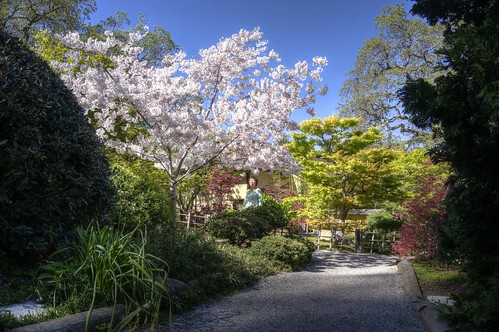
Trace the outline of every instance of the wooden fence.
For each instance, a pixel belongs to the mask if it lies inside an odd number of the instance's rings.
[[[356,252],[381,253],[390,253],[393,243],[399,239],[399,232],[392,232],[356,229],[355,231],[344,231],[333,229],[320,229],[314,232],[308,232],[308,227],[301,226],[302,231],[301,232],[307,238],[317,238],[317,249],[322,249],[326,248],[330,250],[337,249],[348,249]]]
[[[316,239],[317,249],[342,249],[351,250],[356,252],[373,253],[390,253],[393,243],[399,239],[399,233],[357,229],[354,231],[349,230],[343,231],[332,229],[324,229],[320,228],[316,231],[310,231],[309,224],[299,224],[293,226],[274,230],[272,234],[281,236],[297,235],[303,238],[312,239]],[[192,212],[186,213],[179,213],[178,222],[185,224],[187,228],[203,226],[212,215],[206,214],[202,215]]]
[[[199,215],[192,212],[187,212],[189,213],[179,213],[179,217],[177,220],[178,222],[186,224],[186,228],[194,227],[198,227],[205,224],[207,220],[212,216],[208,214],[203,215]]]

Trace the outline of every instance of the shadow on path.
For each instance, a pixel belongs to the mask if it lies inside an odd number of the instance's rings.
[[[397,268],[395,257],[372,254],[358,254],[318,251],[314,253],[312,262],[301,272],[284,273],[266,278],[259,283],[223,300],[200,306],[191,311],[173,317],[172,331],[187,331],[254,332],[281,331],[286,332],[307,331],[397,332],[401,331],[422,332],[427,331],[402,288],[402,278]]]

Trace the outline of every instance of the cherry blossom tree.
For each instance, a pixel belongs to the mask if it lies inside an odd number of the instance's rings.
[[[84,41],[77,32],[59,37],[68,49],[65,62],[53,62],[54,67],[62,72],[61,77],[72,90],[98,129],[98,133],[108,145],[120,151],[129,151],[153,162],[168,173],[170,180],[170,199],[174,202],[177,185],[185,178],[206,167],[219,164],[237,169],[272,169],[296,172],[299,166],[284,146],[279,144],[289,130],[297,127],[289,118],[293,111],[306,111],[313,115],[313,106],[317,94],[323,95],[328,91],[326,86],[316,87],[321,81],[320,75],[327,62],[325,58],[315,57],[311,64],[302,60],[290,69],[279,63],[281,59],[274,50],[268,51],[262,32],[257,28],[251,31],[242,30],[228,38],[223,38],[215,45],[207,49],[200,50],[197,57],[189,59],[184,51],[169,54],[164,58],[162,66],[150,67],[140,56],[142,48],[134,46],[144,36],[138,33],[131,33],[127,41],[120,41],[107,31],[105,40],[88,39]]]

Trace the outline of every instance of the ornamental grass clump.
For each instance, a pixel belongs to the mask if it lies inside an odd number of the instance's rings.
[[[85,229],[77,228],[78,241],[55,254],[68,257],[61,261],[54,261],[44,266],[45,272],[39,277],[49,294],[54,307],[63,307],[70,312],[88,310],[87,325],[94,309],[101,306],[116,305],[120,303],[125,304],[125,315],[115,328],[122,329],[130,325],[149,324],[153,327],[157,322],[159,317],[161,305],[171,298],[167,285],[167,266],[165,262],[147,252],[147,236],[145,227],[138,225],[133,231],[123,234],[120,230],[105,226],[92,225]]]

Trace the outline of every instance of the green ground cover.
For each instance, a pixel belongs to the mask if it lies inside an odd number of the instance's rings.
[[[431,295],[450,296],[453,294],[457,294],[463,290],[465,286],[465,277],[459,265],[455,264],[451,264],[434,259],[415,259],[411,261],[424,297]]]

